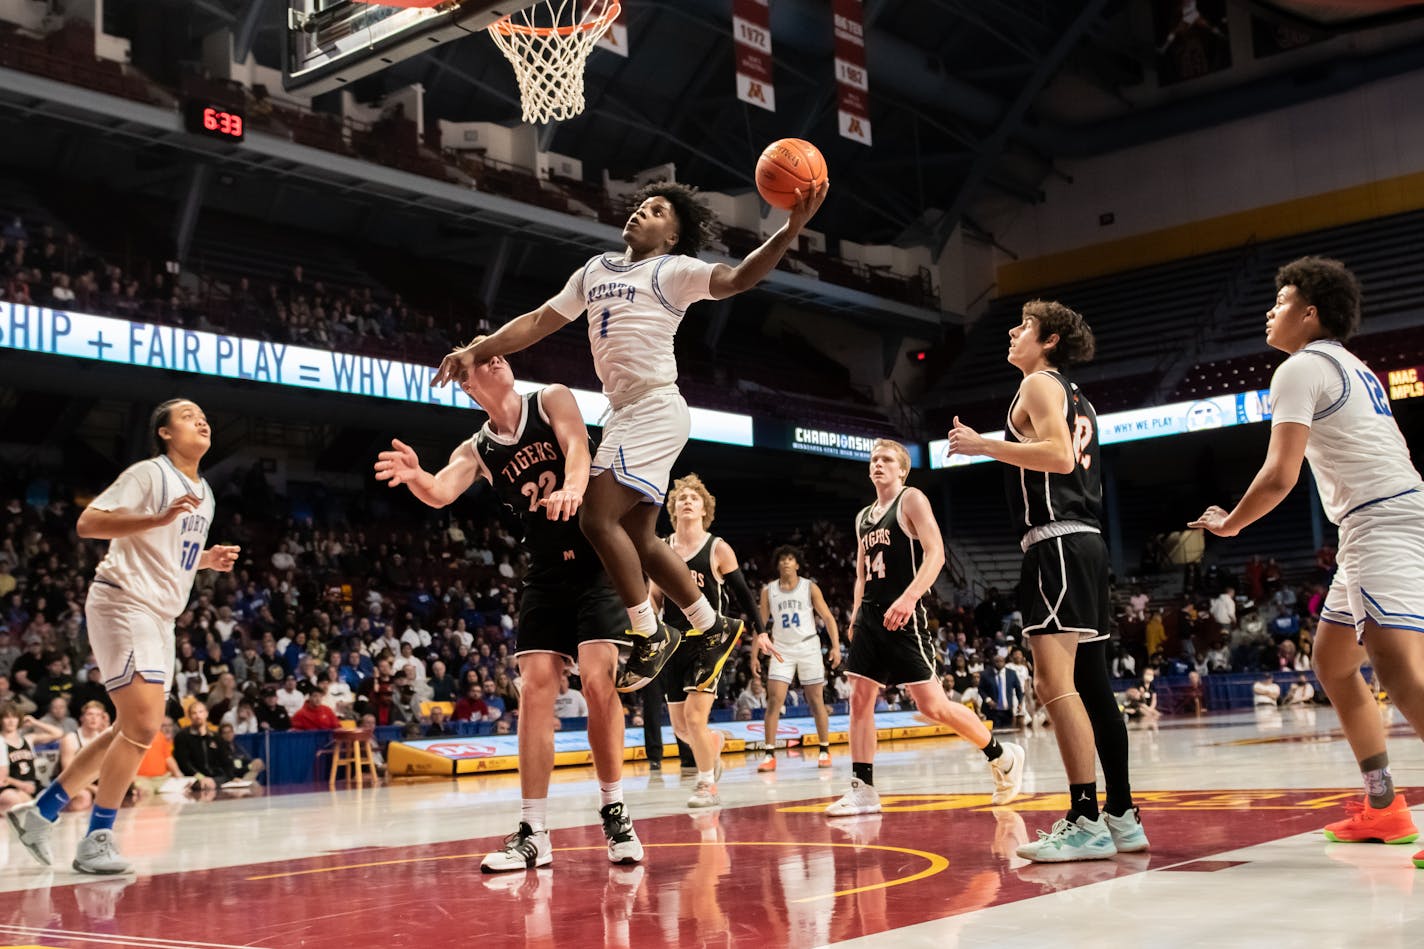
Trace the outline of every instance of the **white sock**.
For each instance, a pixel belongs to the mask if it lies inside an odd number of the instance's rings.
[[[699,783],[705,783],[710,785],[715,783],[714,771],[711,770],[707,771],[699,771],[697,777]]]
[[[600,784],[600,790],[601,806],[605,806],[623,801],[623,793],[621,779],[610,784]]]
[[[645,600],[640,604],[627,610],[632,630],[643,635],[651,635],[657,631],[657,619],[650,598]]]
[[[715,624],[717,617],[716,611],[712,607],[704,594],[691,607],[683,612],[691,626],[700,632],[706,632]]]
[[[521,806],[521,821],[528,824],[535,833],[546,830],[547,798],[543,799],[522,799]]]

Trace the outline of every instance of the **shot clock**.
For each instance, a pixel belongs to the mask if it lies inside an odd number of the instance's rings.
[[[187,131],[202,136],[228,142],[239,142],[243,140],[246,126],[245,116],[241,111],[229,106],[217,104],[203,100],[186,100],[182,108]]]

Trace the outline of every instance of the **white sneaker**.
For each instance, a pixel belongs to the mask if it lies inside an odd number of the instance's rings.
[[[1016,853],[1019,857],[1036,862],[1049,863],[1105,859],[1115,856],[1117,850],[1107,826],[1101,817],[1095,821],[1080,816],[1070,823],[1066,818],[1058,820],[1049,832],[1038,831],[1038,841],[1027,843],[1017,848]]]
[[[115,845],[112,829],[93,830],[79,842],[75,858],[72,864],[74,870],[84,873],[100,875],[113,875],[131,872],[132,868],[131,864],[120,856]]]
[[[17,833],[20,842],[38,862],[46,866],[51,866],[53,861],[51,840],[54,824],[45,818],[33,800],[16,805],[7,812],[7,819]]]
[[[1115,817],[1104,811],[1103,816],[1117,851],[1121,853],[1134,853],[1148,850],[1150,845],[1139,815],[1137,807],[1132,807],[1122,815]]]
[[[714,782],[699,781],[693,793],[688,800],[687,806],[691,808],[701,808],[720,807],[721,802],[716,783]]]
[[[635,864],[643,860],[644,850],[622,801],[603,806],[600,811],[604,832],[607,839],[609,861],[614,864],[625,865]]]
[[[1003,755],[988,763],[995,782],[995,791],[991,798],[991,805],[997,806],[1005,805],[1016,799],[1021,790],[1024,775],[1025,750],[1017,743],[1005,742],[1001,744]]]
[[[874,787],[864,783],[856,778],[852,778],[850,789],[837,801],[826,807],[825,814],[829,817],[839,817],[878,813],[882,810],[878,793]]]
[[[521,822],[516,832],[506,837],[503,849],[489,854],[481,862],[481,871],[487,873],[495,873],[533,869],[547,866],[552,863],[552,851],[547,830],[533,831],[528,823]]]

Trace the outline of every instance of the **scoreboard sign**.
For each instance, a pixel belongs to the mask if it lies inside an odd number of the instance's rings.
[[[1384,373],[1386,387],[1391,401],[1398,401],[1417,398],[1424,398],[1424,366],[1393,370]]]

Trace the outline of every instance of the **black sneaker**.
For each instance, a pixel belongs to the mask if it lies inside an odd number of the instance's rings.
[[[608,842],[608,856],[611,863],[623,865],[637,864],[643,857],[643,849],[623,802],[618,802],[603,806],[600,811],[604,832]]]
[[[683,633],[660,620],[657,631],[647,636],[631,632],[634,640],[631,653],[620,669],[615,689],[621,693],[636,692],[655,678],[682,642]]]
[[[696,640],[699,651],[695,666],[695,680],[698,690],[709,690],[719,676],[727,659],[738,643],[746,625],[741,619],[730,618],[719,614],[713,627],[701,634]]]
[[[659,760],[649,760],[648,765],[649,771],[654,772],[661,772],[662,768],[662,762]]]

